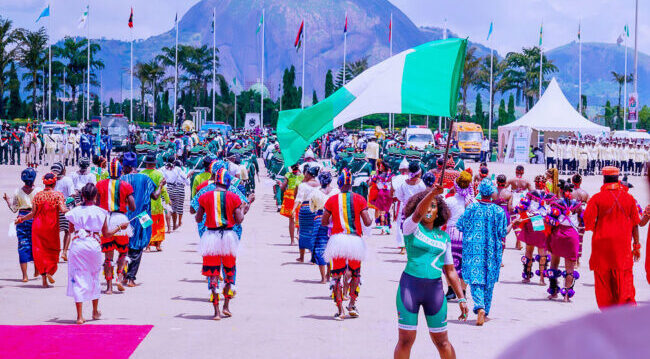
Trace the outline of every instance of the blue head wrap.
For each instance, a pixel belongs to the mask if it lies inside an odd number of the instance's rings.
[[[27,185],[31,185],[33,184],[35,180],[37,175],[36,171],[32,168],[27,168],[22,171],[21,176],[21,181],[22,181]]]
[[[492,195],[496,190],[496,189],[491,180],[486,178],[481,181],[478,187],[478,190],[482,198],[488,198],[492,196]]]

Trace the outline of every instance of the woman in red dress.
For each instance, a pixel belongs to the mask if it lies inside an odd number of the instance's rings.
[[[68,211],[65,205],[65,199],[62,193],[53,190],[56,183],[56,176],[51,173],[47,173],[43,178],[45,189],[34,196],[32,210],[29,214],[16,218],[16,225],[33,218],[32,233],[32,246],[34,261],[37,271],[41,274],[43,282],[43,287],[48,287],[55,282],[53,276],[57,269],[60,251],[59,222],[59,212],[64,213]]]

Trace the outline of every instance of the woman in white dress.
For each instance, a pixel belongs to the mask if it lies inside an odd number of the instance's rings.
[[[69,249],[68,260],[68,279],[67,296],[74,297],[77,313],[76,324],[83,324],[85,320],[82,312],[83,302],[92,301],[93,309],[92,319],[98,320],[102,314],[98,311],[98,304],[100,293],[100,273],[102,269],[103,259],[100,242],[100,236],[109,237],[128,226],[128,222],[109,231],[107,223],[107,211],[95,205],[97,196],[97,189],[94,184],[88,183],[81,190],[82,205],[74,208],[65,214],[66,218],[69,222],[69,229],[72,234],[72,241]]]

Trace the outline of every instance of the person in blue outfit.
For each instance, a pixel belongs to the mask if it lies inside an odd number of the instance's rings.
[[[137,159],[135,153],[128,152],[123,155],[122,163],[123,167],[123,175],[120,180],[127,182],[132,186],[135,203],[135,210],[127,212],[127,215],[133,228],[133,235],[129,240],[129,246],[128,253],[129,261],[127,273],[125,277],[127,287],[134,287],[137,272],[138,272],[143,250],[147,247],[151,238],[152,230],[150,225],[144,228],[138,219],[133,219],[145,211],[151,217],[151,201],[160,198],[162,188],[165,184],[165,179],[162,180],[160,186],[156,186],[153,180],[147,175],[136,173]]]
[[[102,129],[101,144],[100,143],[101,150],[101,154],[110,164],[111,158],[111,152],[113,147],[112,140],[108,133],[108,129]]]
[[[507,233],[507,221],[504,209],[492,202],[496,194],[496,189],[490,180],[486,178],[479,185],[478,190],[481,199],[476,203],[470,205],[457,221],[456,228],[463,234],[462,271],[465,282],[470,286],[472,298],[474,302],[474,313],[478,315],[476,325],[480,326],[484,324],[490,311],[494,286],[498,280],[502,258],[502,241]]]
[[[81,134],[80,139],[81,156],[84,157],[91,158],[93,153],[92,152],[92,148],[93,140],[92,135],[91,135],[89,130],[86,130],[86,132]]]

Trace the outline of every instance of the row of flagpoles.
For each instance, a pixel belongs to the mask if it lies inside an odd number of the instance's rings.
[[[87,103],[85,115],[85,119],[90,119],[90,48],[91,44],[89,20],[90,6],[87,5],[78,22],[78,28],[87,28],[87,44],[86,97]],[[302,20],[293,46],[298,50],[302,47],[301,109],[305,107],[305,77],[306,45],[307,41],[306,22]],[[264,8],[255,34],[261,33],[262,39],[261,43],[262,59],[261,64],[260,113],[262,125],[264,120],[263,114],[264,106],[265,28],[265,15]],[[179,34],[178,13],[174,20],[175,33],[174,106],[174,126],[176,126],[177,118],[178,62],[178,38]],[[132,6],[127,26],[131,29],[130,54],[130,119],[133,120],[133,40],[134,15]],[[212,21],[213,48],[212,65],[212,80],[213,92],[216,88],[216,8],[213,8]],[[582,113],[582,59],[581,26],[579,22],[577,36],[579,44],[579,106],[579,112]],[[489,121],[489,128],[490,134],[492,125],[493,69],[493,63],[494,53],[493,46],[490,46],[490,67],[489,96],[490,102]],[[347,50],[348,16],[346,11],[343,35],[343,86],[347,81],[346,55]],[[543,71],[543,22],[541,23],[539,37],[540,62],[539,85],[539,97],[542,97]],[[624,28],[625,41],[625,67],[624,96],[625,100],[624,118],[626,118],[628,104],[627,97],[627,39],[629,35],[629,28],[626,24]],[[48,39],[48,120],[51,121],[51,41]],[[391,12],[388,28],[389,58],[393,56],[393,17]],[[37,24],[41,19],[48,17],[47,31],[50,32],[51,22],[51,11],[49,2],[36,19]],[[636,49],[637,41],[635,33],[634,85],[636,94],[637,80],[637,53]],[[491,21],[486,41],[490,44],[490,39],[494,29],[494,23]],[[394,130],[394,115],[389,113],[389,129]],[[212,119],[215,120],[215,96],[212,100]],[[443,33],[443,39],[447,38],[446,18]],[[616,43],[620,44],[623,40],[620,35]],[[232,81],[235,86],[237,81],[235,76]],[[235,106],[235,126],[237,120]],[[636,14],[638,19],[638,0]],[[64,74],[64,88],[65,86],[65,72]],[[624,129],[627,122],[624,120]],[[439,129],[441,125],[439,121]]]

